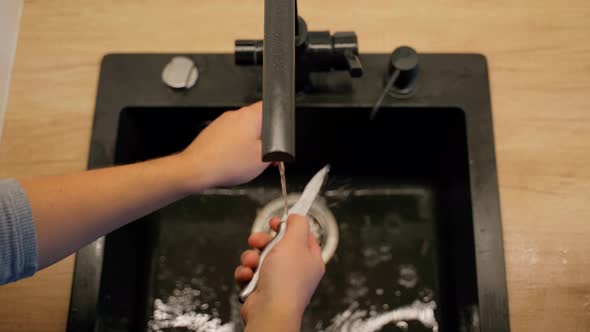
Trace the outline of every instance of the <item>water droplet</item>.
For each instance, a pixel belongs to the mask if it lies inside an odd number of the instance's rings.
[[[399,270],[398,284],[406,288],[411,288],[415,287],[418,282],[418,275],[416,269],[413,265],[409,264],[405,265],[400,265]]]
[[[372,248],[366,248],[363,252],[363,253],[366,258],[374,256],[376,253],[376,251]]]
[[[202,310],[207,310],[209,308],[209,304],[205,303],[201,305],[200,308]]]
[[[400,290],[396,290],[394,294],[396,294],[394,295],[398,297],[401,296],[401,291]]]
[[[428,253],[430,246],[430,244],[428,240],[424,240],[421,247],[420,251],[422,256],[426,256],[427,252]]]
[[[351,274],[349,280],[348,280],[350,285],[355,286],[363,286],[366,282],[366,278],[363,274],[356,272],[355,272]]]
[[[384,290],[380,288],[378,289],[376,289],[375,293],[380,296],[384,294]]]
[[[387,304],[383,304],[382,307],[384,310],[388,310],[389,309],[389,305]]]
[[[319,321],[315,324],[315,329],[318,330],[322,328],[323,326],[323,321],[321,320]]]
[[[395,325],[403,331],[408,331],[408,323],[404,321],[400,321],[395,324]]]
[[[423,288],[425,289],[420,290],[418,294],[421,299],[421,301],[427,303],[431,301],[432,301],[434,294],[432,290],[428,288]]]

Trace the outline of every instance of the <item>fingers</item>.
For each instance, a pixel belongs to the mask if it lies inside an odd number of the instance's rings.
[[[252,269],[256,269],[258,265],[259,261],[259,255],[257,251],[253,250],[247,250],[242,253],[241,258],[241,262],[242,266],[248,267]]]
[[[273,231],[277,231],[279,230],[280,222],[281,222],[280,218],[276,217],[274,217],[269,221],[271,229],[275,230]]]
[[[258,251],[249,249],[243,252],[240,259],[242,267],[249,268],[251,271],[256,269],[258,266],[260,255]],[[257,232],[251,234],[248,239],[248,244],[252,247],[259,250],[263,250],[264,248],[272,239],[271,235],[265,232]],[[277,231],[280,225],[280,218],[274,218],[270,220],[270,225],[273,230]]]
[[[247,250],[242,253],[240,260],[242,264],[236,268],[234,272],[234,278],[238,284],[242,286],[248,282],[252,279],[254,273],[253,271],[257,268],[259,261],[259,253],[255,250]]]
[[[310,233],[308,237],[308,246],[312,255],[317,257],[317,256],[321,257],[321,248],[317,242],[314,236]]]
[[[248,245],[252,247],[261,250],[270,242],[272,238],[271,235],[265,232],[257,232],[251,234],[248,239]]]
[[[258,101],[249,105],[243,107],[243,108],[251,110],[261,110],[262,108],[262,100]]]
[[[324,275],[325,271],[325,263],[322,256],[321,248],[317,242],[314,236],[310,232],[308,239],[308,246],[311,254],[317,264],[315,264],[315,266],[318,270],[320,277]]]
[[[243,266],[239,266],[235,269],[234,274],[234,278],[238,284],[244,284],[248,282],[252,279],[254,273],[252,269],[248,267]]]
[[[322,274],[322,276],[325,271],[325,263],[322,256],[322,252],[321,248],[314,235],[310,232],[309,236],[308,237],[308,247],[312,256],[318,262],[318,266],[321,268]]]
[[[251,234],[248,239],[248,244],[252,247],[261,250],[269,243],[272,239],[271,235],[265,232],[257,232]],[[278,231],[280,224],[280,219],[276,217],[270,220],[270,226],[274,231]]]
[[[255,143],[254,152],[253,156],[256,156],[256,158],[260,158],[261,155],[262,157],[262,142],[260,138],[258,138],[258,139]],[[265,169],[269,167],[271,163],[269,162],[265,162],[260,159],[257,161],[260,163],[261,167],[260,173],[262,173]]]
[[[248,119],[252,121],[252,125],[253,133],[257,138],[261,138],[262,124],[262,100],[253,104],[244,107],[239,110],[240,111],[248,112],[251,117]]]
[[[305,216],[297,215],[289,215],[288,220],[287,229],[284,238],[286,242],[299,246],[303,245],[307,245],[308,241],[308,237],[310,233],[309,229],[309,225],[307,220]]]

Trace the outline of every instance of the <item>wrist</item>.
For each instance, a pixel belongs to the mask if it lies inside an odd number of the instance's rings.
[[[206,181],[207,177],[202,169],[197,162],[191,160],[181,152],[177,154],[171,155],[164,158],[168,161],[166,166],[171,173],[171,180],[178,193],[184,196],[194,194],[206,189],[208,185]]]
[[[290,302],[286,302],[273,304],[274,303],[268,303],[268,305],[257,308],[250,308],[248,316],[248,323],[246,327],[246,332],[257,331],[273,331],[296,332],[300,331],[303,311],[297,308]]]

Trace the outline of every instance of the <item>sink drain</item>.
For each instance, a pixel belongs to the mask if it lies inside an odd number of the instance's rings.
[[[314,202],[308,214],[308,219],[310,226],[310,230],[320,246],[323,260],[326,264],[332,258],[338,245],[339,235],[338,227],[334,216],[325,204],[322,198],[318,197]],[[283,201],[282,197],[271,201],[260,210],[255,220],[252,228],[252,232],[266,232],[274,236],[275,232],[270,229],[269,220],[274,217],[283,215]],[[288,194],[288,203],[289,207],[293,206],[299,199],[302,194]]]

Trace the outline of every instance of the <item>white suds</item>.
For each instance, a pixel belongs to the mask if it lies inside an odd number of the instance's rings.
[[[358,310],[353,307],[339,314],[332,319],[332,323],[324,332],[374,332],[378,331],[386,325],[410,321],[420,321],[426,328],[431,328],[433,332],[438,332],[438,323],[435,317],[434,312],[436,305],[434,301],[426,303],[416,300],[411,305],[402,307],[389,311],[375,315],[371,317],[366,310]]]
[[[204,313],[196,313],[195,310],[200,302],[196,299],[199,295],[199,291],[186,286],[183,290],[176,289],[173,293],[175,295],[169,297],[166,303],[159,299],[154,300],[154,310],[152,319],[148,323],[148,331],[153,332],[159,332],[173,328],[184,328],[194,332],[234,332],[235,323],[230,323],[222,324],[220,319]],[[201,303],[200,308],[208,309],[209,305]]]

